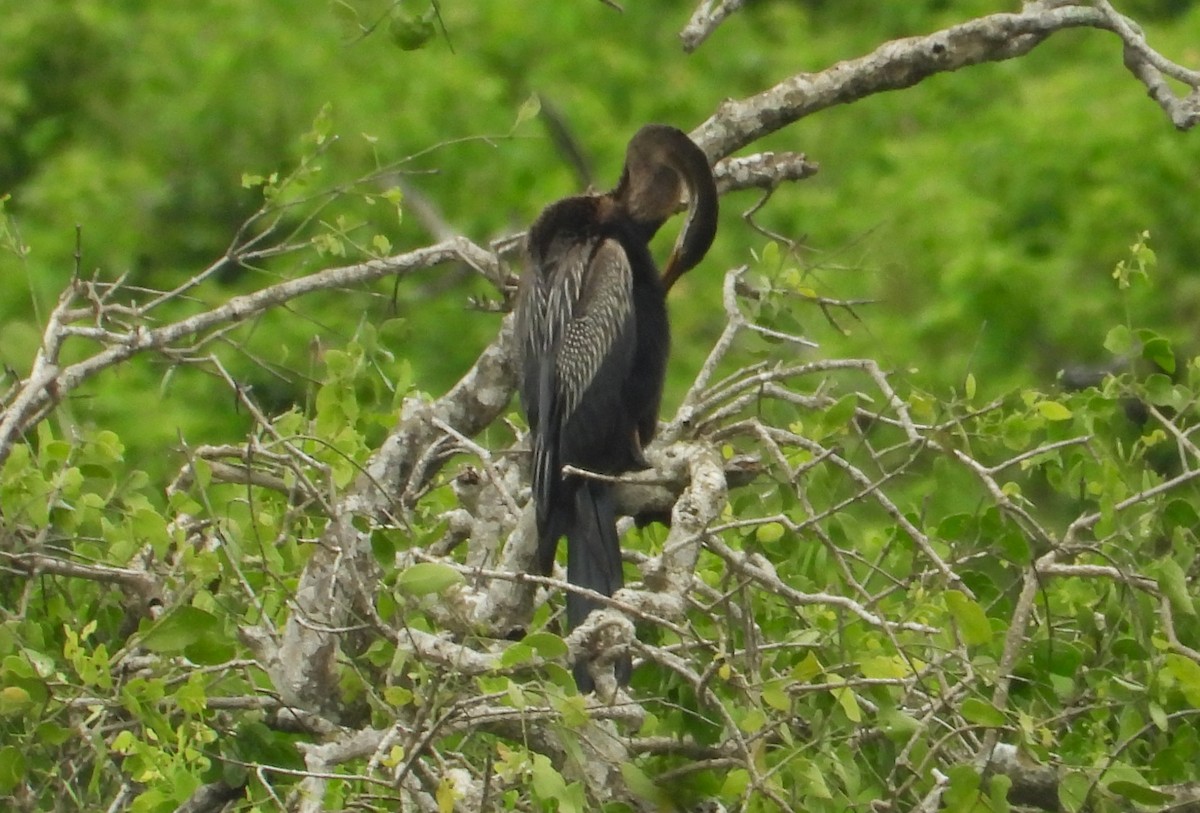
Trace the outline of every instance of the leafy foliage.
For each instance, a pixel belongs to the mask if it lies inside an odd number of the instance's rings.
[[[746,224],[729,195],[718,247],[672,302],[677,352],[657,483],[633,482],[632,494],[671,492],[673,527],[651,522],[624,533],[637,668],[628,704],[590,703],[573,691],[555,589],[539,596],[506,557],[522,537],[522,428],[503,375],[475,386],[496,414],[473,433],[439,399],[488,348],[504,356],[504,269],[411,274],[448,257],[415,258],[346,291],[337,281],[128,358],[40,416],[0,463],[0,791],[18,809],[160,811],[209,798],[207,809],[392,809],[415,797],[437,811],[680,809],[710,799],[744,811],[914,809],[935,799],[945,810],[1120,810],[1169,804],[1200,777],[1196,444],[1200,360],[1191,344],[1196,219],[1185,194],[1197,145],[1167,134],[1136,88],[1098,98],[1095,74],[1112,67],[1111,44],[1081,39],[832,112],[766,139],[766,147],[807,149],[824,164],[817,181],[777,192]],[[601,5],[351,3],[127,8],[99,2],[23,6],[0,33],[1,341],[6,387],[28,376],[61,289],[70,296],[63,364],[332,267],[364,267],[424,242],[439,226],[470,235],[503,235],[582,182],[612,183],[630,121],[699,121],[721,97],[750,93],[807,63],[815,69],[880,43],[991,10],[989,4],[752,4],[689,60],[661,47],[690,10],[678,2],[613,14]],[[1147,26],[1166,48],[1188,44],[1197,9],[1144,2]],[[332,680],[286,658],[295,639],[335,633]],[[554,123],[568,122],[583,162],[549,159]],[[676,589],[665,563],[683,549],[696,555]],[[327,630],[315,608],[346,605],[350,622]],[[393,451],[425,430],[409,458]],[[713,516],[689,531],[688,510]],[[82,223],[81,259],[68,234]]]

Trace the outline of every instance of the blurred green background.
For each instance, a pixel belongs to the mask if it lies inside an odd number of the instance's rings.
[[[788,76],[862,55],[886,39],[922,33],[1014,5],[996,2],[759,2],[730,19],[693,55],[684,55],[677,38],[693,2],[627,2],[624,14],[596,1],[525,3],[442,0],[444,34],[425,3],[296,0],[291,3],[105,1],[6,3],[0,28],[0,194],[7,194],[8,247],[0,256],[0,361],[17,372],[27,371],[49,306],[73,273],[76,223],[82,227],[83,273],[159,289],[174,287],[220,258],[263,197],[243,176],[290,172],[308,155],[310,173],[296,185],[307,192],[346,187],[343,197],[284,216],[306,238],[324,234],[346,239],[222,272],[178,314],[284,278],[360,259],[383,245],[398,253],[436,240],[410,204],[416,194],[428,200],[449,229],[482,243],[521,230],[549,201],[581,190],[581,177],[549,137],[545,117],[522,118],[519,112],[536,93],[577,141],[599,188],[615,182],[628,136],[647,120],[696,127],[726,98],[753,94]],[[914,88],[823,112],[766,139],[755,148],[803,151],[822,165],[817,178],[779,191],[755,219],[759,227],[797,242],[796,264],[824,297],[875,299],[831,325],[814,306],[798,306],[793,318],[820,346],[813,357],[870,356],[935,395],[947,394],[973,374],[984,397],[1022,384],[1049,388],[1064,365],[1103,362],[1105,331],[1123,321],[1154,327],[1191,353],[1199,303],[1200,137],[1176,132],[1121,64],[1121,43],[1101,31],[1056,34],[1027,58],[938,76]],[[459,376],[494,333],[500,317],[468,307],[471,297],[497,298],[473,273],[443,266],[402,281],[303,300],[253,323],[213,350],[271,412],[305,402],[320,371],[318,347],[337,347],[371,322],[421,390],[439,393]],[[124,439],[135,464],[154,471],[183,436],[190,443],[237,440],[249,424],[224,383],[198,367],[173,370],[162,360],[144,359],[98,378],[70,404],[69,420],[110,426]],[[758,193],[727,195],[717,245],[674,298],[673,398],[691,378],[720,329],[719,280],[724,269],[755,261],[770,240],[739,217]],[[1155,47],[1185,65],[1200,66],[1200,8],[1191,2],[1119,3],[1142,23]],[[1120,297],[1110,271],[1144,229],[1159,257],[1157,284]],[[409,193],[402,214],[363,197],[398,183]],[[328,106],[324,125],[337,141],[316,153],[302,137]]]

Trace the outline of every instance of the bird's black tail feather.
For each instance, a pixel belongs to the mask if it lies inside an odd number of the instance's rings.
[[[597,480],[582,480],[575,491],[574,517],[568,530],[568,583],[610,596],[623,586],[622,562],[617,532],[615,506],[611,485]],[[569,592],[566,599],[568,627],[573,629],[580,625],[591,611],[603,606],[579,593]],[[584,660],[575,663],[574,674],[578,689],[584,693],[594,690],[594,685]],[[628,684],[631,670],[631,660],[626,655],[616,665],[616,678],[621,685]]]

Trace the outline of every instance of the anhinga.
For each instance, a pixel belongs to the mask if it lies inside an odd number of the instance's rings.
[[[530,229],[527,240],[527,269],[520,280],[516,327],[520,358],[520,396],[531,432],[533,457],[532,479],[539,537],[537,567],[545,574],[551,571],[559,538],[565,534],[568,541],[567,581],[610,597],[624,583],[611,484],[595,478],[562,475],[563,465],[610,475],[648,467],[641,451],[655,434],[669,344],[665,293],[679,276],[699,263],[712,243],[717,225],[717,191],[706,156],[683,132],[665,125],[646,125],[630,141],[621,178],[615,189],[605,194],[570,197],[547,206]],[[675,211],[686,188],[688,204],[687,218],[660,278],[647,244]],[[577,627],[598,604],[576,593],[567,595],[567,626]],[[586,662],[578,661],[573,672],[580,692],[594,687]],[[627,658],[617,666],[617,679],[627,683],[631,665]]]

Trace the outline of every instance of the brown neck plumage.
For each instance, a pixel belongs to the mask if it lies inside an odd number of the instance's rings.
[[[699,263],[713,242],[717,227],[718,199],[716,187],[706,156],[685,134],[675,128],[663,125],[647,125],[637,132],[628,145],[625,164],[620,181],[610,195],[632,220],[651,236],[677,209],[682,192],[686,190],[688,203],[686,220],[663,270],[662,283],[664,291],[668,290],[681,275]]]

